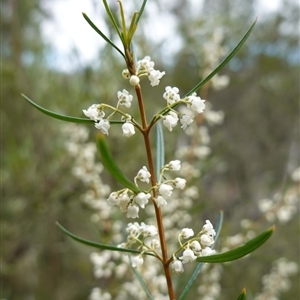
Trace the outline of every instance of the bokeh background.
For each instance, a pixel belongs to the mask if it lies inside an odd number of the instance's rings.
[[[117,91],[125,88],[121,74],[124,64],[114,51],[103,43],[95,32],[85,24],[80,11],[70,4],[60,17],[65,24],[69,24],[72,32],[81,32],[91,40],[69,42],[69,37],[62,35],[56,21],[59,1],[33,0],[3,0],[1,4],[1,27],[2,31],[1,62],[1,129],[2,160],[1,168],[1,298],[9,300],[66,300],[87,299],[92,287],[97,285],[89,258],[92,249],[75,243],[61,233],[55,225],[58,220],[72,232],[86,238],[97,239],[97,227],[90,220],[92,210],[80,201],[80,196],[86,189],[85,185],[72,174],[74,159],[66,151],[63,123],[40,113],[23,100],[19,93],[25,94],[42,106],[59,113],[82,117],[81,110],[97,102],[114,103]],[[166,71],[167,75],[157,89],[145,87],[145,94],[149,92],[149,111],[153,112],[160,103],[165,85],[178,86],[182,94],[189,91],[201,78],[206,63],[203,50],[215,29],[222,32],[221,46],[228,52],[233,48],[258,15],[258,22],[251,36],[238,54],[220,73],[230,78],[230,83],[223,89],[204,88],[201,92],[217,111],[222,111],[226,114],[222,125],[210,127],[211,153],[201,164],[201,176],[198,183],[203,193],[192,218],[216,220],[219,210],[224,210],[225,222],[222,233],[225,237],[239,232],[241,219],[260,220],[259,201],[285,191],[290,183],[290,175],[299,165],[299,4],[297,0],[282,1],[275,10],[266,11],[259,1],[224,0],[223,1],[182,1],[151,1],[135,39],[138,56],[150,55],[156,63],[157,69]],[[258,233],[275,222],[278,229],[270,241],[250,257],[228,266],[222,283],[224,287],[222,299],[232,299],[242,287],[247,286],[253,295],[262,289],[260,277],[269,271],[272,261],[280,257],[299,262],[299,216],[297,212],[285,225],[277,221],[259,224]],[[125,172],[134,176],[141,150],[139,139],[125,140],[111,133],[114,156],[121,162],[127,162]],[[114,32],[105,25],[106,19],[101,1],[90,1],[88,15],[114,39]],[[182,133],[178,130],[167,136],[170,140],[166,146],[167,160],[174,159],[174,150]],[[299,275],[291,278],[292,285],[279,299],[296,299],[299,295]],[[69,21],[76,15],[82,18],[82,26]],[[104,173],[103,180],[114,187],[111,177]],[[96,131],[91,125],[90,139],[95,140]],[[130,12],[135,5],[129,2]],[[112,8],[117,9],[116,3],[112,3]],[[154,16],[158,17],[157,24],[153,20]]]

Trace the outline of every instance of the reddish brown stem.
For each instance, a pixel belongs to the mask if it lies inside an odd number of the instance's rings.
[[[164,271],[167,283],[168,291],[170,300],[175,300],[175,293],[173,287],[170,268],[169,266],[170,262],[168,258],[167,247],[164,230],[162,215],[161,210],[153,200],[158,228],[158,232],[160,240],[162,253],[162,259]],[[150,126],[148,126],[145,112],[142,94],[140,85],[136,85],[135,88],[138,100],[140,113],[142,121],[143,133],[144,140],[146,151],[149,171],[151,175],[151,185],[154,186],[156,185],[156,180],[154,164],[152,153],[150,137]],[[153,198],[157,197],[156,196],[156,191],[157,190],[153,189]]]

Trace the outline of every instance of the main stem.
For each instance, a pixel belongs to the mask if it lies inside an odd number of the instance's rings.
[[[158,231],[160,239],[162,254],[162,259],[164,271],[167,283],[168,291],[170,300],[175,300],[175,292],[174,292],[169,264],[166,241],[165,236],[162,216],[161,209],[157,205],[155,201],[153,201],[157,221]],[[142,133],[143,133],[144,140],[147,156],[149,171],[151,175],[151,185],[154,186],[156,185],[156,178],[155,174],[154,163],[152,154],[150,138],[150,129],[148,126],[144,106],[142,94],[140,85],[136,85],[135,88],[138,100],[143,129]],[[156,191],[157,190],[153,189],[153,198],[156,198]]]

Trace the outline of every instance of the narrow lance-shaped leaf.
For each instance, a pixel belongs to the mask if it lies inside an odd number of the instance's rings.
[[[71,233],[67,230],[61,225],[57,222],[56,224],[59,228],[62,231],[67,235],[73,239],[83,244],[94,247],[99,249],[106,250],[116,251],[123,252],[131,253],[135,253],[139,254],[140,252],[140,251],[132,249],[128,249],[116,247],[111,245],[108,245],[100,243],[93,242],[79,237]]]
[[[138,16],[136,20],[136,26],[138,24],[141,17],[144,11],[145,5],[146,7],[147,0],[144,0],[139,11]]]
[[[235,55],[240,49],[246,41],[250,35],[252,30],[256,23],[256,19],[254,22],[246,33],[237,45],[229,54],[220,64],[217,68],[213,71],[204,79],[199,83],[191,90],[185,95],[185,97],[190,95],[193,93],[207,82],[216,74],[223,68],[227,65],[227,64]]]
[[[237,300],[246,300],[247,296],[246,298],[246,289],[244,288],[241,293],[238,297]]]
[[[95,242],[84,239],[79,237],[75,235],[70,232],[57,222],[56,223],[56,224],[60,230],[73,239],[83,244],[94,247],[100,249],[104,250],[108,250],[122,252],[138,254],[142,252],[141,251],[133,249],[128,249],[114,246],[100,243]],[[153,253],[148,252],[144,252],[145,255],[154,256],[156,255]]]
[[[47,115],[57,119],[69,122],[80,123],[92,124],[95,122],[90,119],[84,118],[80,118],[63,115],[53,112],[42,107],[37,104],[23,94],[21,94],[24,99],[26,100],[33,106],[40,111]]]
[[[225,253],[208,256],[199,257],[195,260],[199,262],[216,263],[222,263],[224,262],[236,260],[252,252],[258,248],[263,244],[270,238],[273,233],[275,229],[275,226],[272,226],[272,227],[251,240],[244,244],[244,245],[232,250],[225,252]]]
[[[105,167],[110,173],[113,177],[116,180],[120,183],[125,187],[135,192],[140,192],[140,189],[131,181],[126,177],[117,165],[110,152],[105,141],[103,134],[98,134],[97,141],[97,146],[102,158],[102,162]]]
[[[109,44],[114,48],[125,58],[125,56],[121,50],[104,34],[89,18],[85,13],[82,13],[83,16],[88,23],[102,38]]]
[[[202,262],[198,264],[197,265],[189,279],[184,288],[178,299],[179,300],[184,300],[188,292],[200,273],[204,265],[204,263]],[[222,227],[223,221],[223,212],[221,211],[218,218],[215,228],[216,233],[215,242],[216,242],[218,238]],[[213,244],[212,249],[213,247],[216,244]]]
[[[54,118],[57,119],[69,122],[85,124],[94,124],[94,121],[90,119],[86,118],[81,118],[69,116],[64,115],[56,113],[44,108],[37,104],[33,101],[23,94],[21,94],[22,97],[33,106],[37,109],[45,114]],[[110,119],[110,124],[123,124],[124,122],[125,121],[111,120]]]
[[[121,32],[120,33],[119,27],[108,5],[106,0],[102,0],[106,11],[108,16],[110,19],[113,25],[121,40],[124,46],[124,39]]]
[[[165,151],[164,148],[164,139],[162,127],[160,123],[158,121],[156,124],[156,177],[157,181],[160,175],[160,171],[162,167],[164,164]]]

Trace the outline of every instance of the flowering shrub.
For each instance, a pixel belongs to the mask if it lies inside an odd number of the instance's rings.
[[[122,2],[118,1],[120,9],[120,27],[106,0],[103,1],[107,14],[123,46],[123,51],[114,43],[84,14],[86,20],[96,32],[122,56],[126,65],[121,73],[128,86],[116,92],[116,102],[115,106],[104,103],[94,103],[82,111],[87,118],[79,118],[61,115],[42,108],[24,96],[30,103],[43,112],[55,118],[70,122],[92,124],[99,130],[97,145],[88,144],[87,151],[81,152],[80,145],[88,134],[83,129],[76,143],[70,139],[67,144],[69,152],[87,166],[81,169],[80,164],[74,167],[74,174],[83,180],[90,189],[82,198],[99,213],[92,216],[92,221],[108,220],[116,208],[129,219],[126,225],[119,222],[112,222],[112,239],[110,244],[92,242],[73,235],[58,223],[59,228],[72,238],[82,243],[101,249],[101,253],[93,252],[90,258],[94,266],[94,275],[98,278],[107,278],[113,276],[122,279],[130,268],[136,276],[135,280],[123,284],[122,289],[116,292],[103,291],[99,288],[92,289],[90,299],[144,299],[140,291],[149,299],[184,299],[205,263],[220,263],[236,260],[252,252],[259,247],[272,235],[274,228],[269,229],[234,249],[223,252],[213,249],[221,229],[223,217],[221,212],[215,226],[208,220],[204,220],[200,228],[187,228],[185,224],[190,221],[190,217],[184,210],[192,207],[198,191],[188,186],[188,181],[197,173],[197,169],[179,160],[189,153],[189,149],[177,149],[178,157],[173,157],[166,164],[164,149],[165,145],[162,124],[170,133],[180,122],[182,130],[191,132],[190,127],[200,113],[212,123],[221,123],[223,115],[212,110],[196,91],[211,79],[224,67],[243,45],[254,27],[254,23],[237,45],[217,67],[205,71],[205,78],[190,90],[186,95],[182,95],[178,87],[167,86],[162,96],[161,106],[156,112],[151,112],[152,118],[148,121],[147,98],[142,94],[143,76],[147,77],[152,87],[159,85],[167,73],[155,69],[155,64],[149,55],[137,61],[132,48],[133,38],[147,2],[144,0],[139,11],[134,13],[129,26],[127,26]],[[106,138],[111,130],[121,130],[125,139],[141,133],[147,161],[137,162],[136,176],[129,180],[122,171],[122,166],[117,165],[106,143]],[[93,165],[96,147],[100,153],[103,165],[123,188],[113,191],[103,183],[99,175],[102,170],[102,165]],[[170,272],[178,275],[184,272],[187,266],[192,264],[196,267],[180,295],[176,290],[175,281]],[[209,154],[209,138],[206,127],[200,127],[202,145],[193,149],[195,156],[204,157]],[[129,109],[136,104],[139,110],[139,118],[134,118]],[[149,135],[156,129],[156,143],[154,147]],[[119,233],[121,228],[126,228],[126,239]],[[240,299],[245,298],[245,288],[240,295]],[[78,130],[74,128],[66,128],[71,133]],[[172,172],[182,173],[178,176]]]

